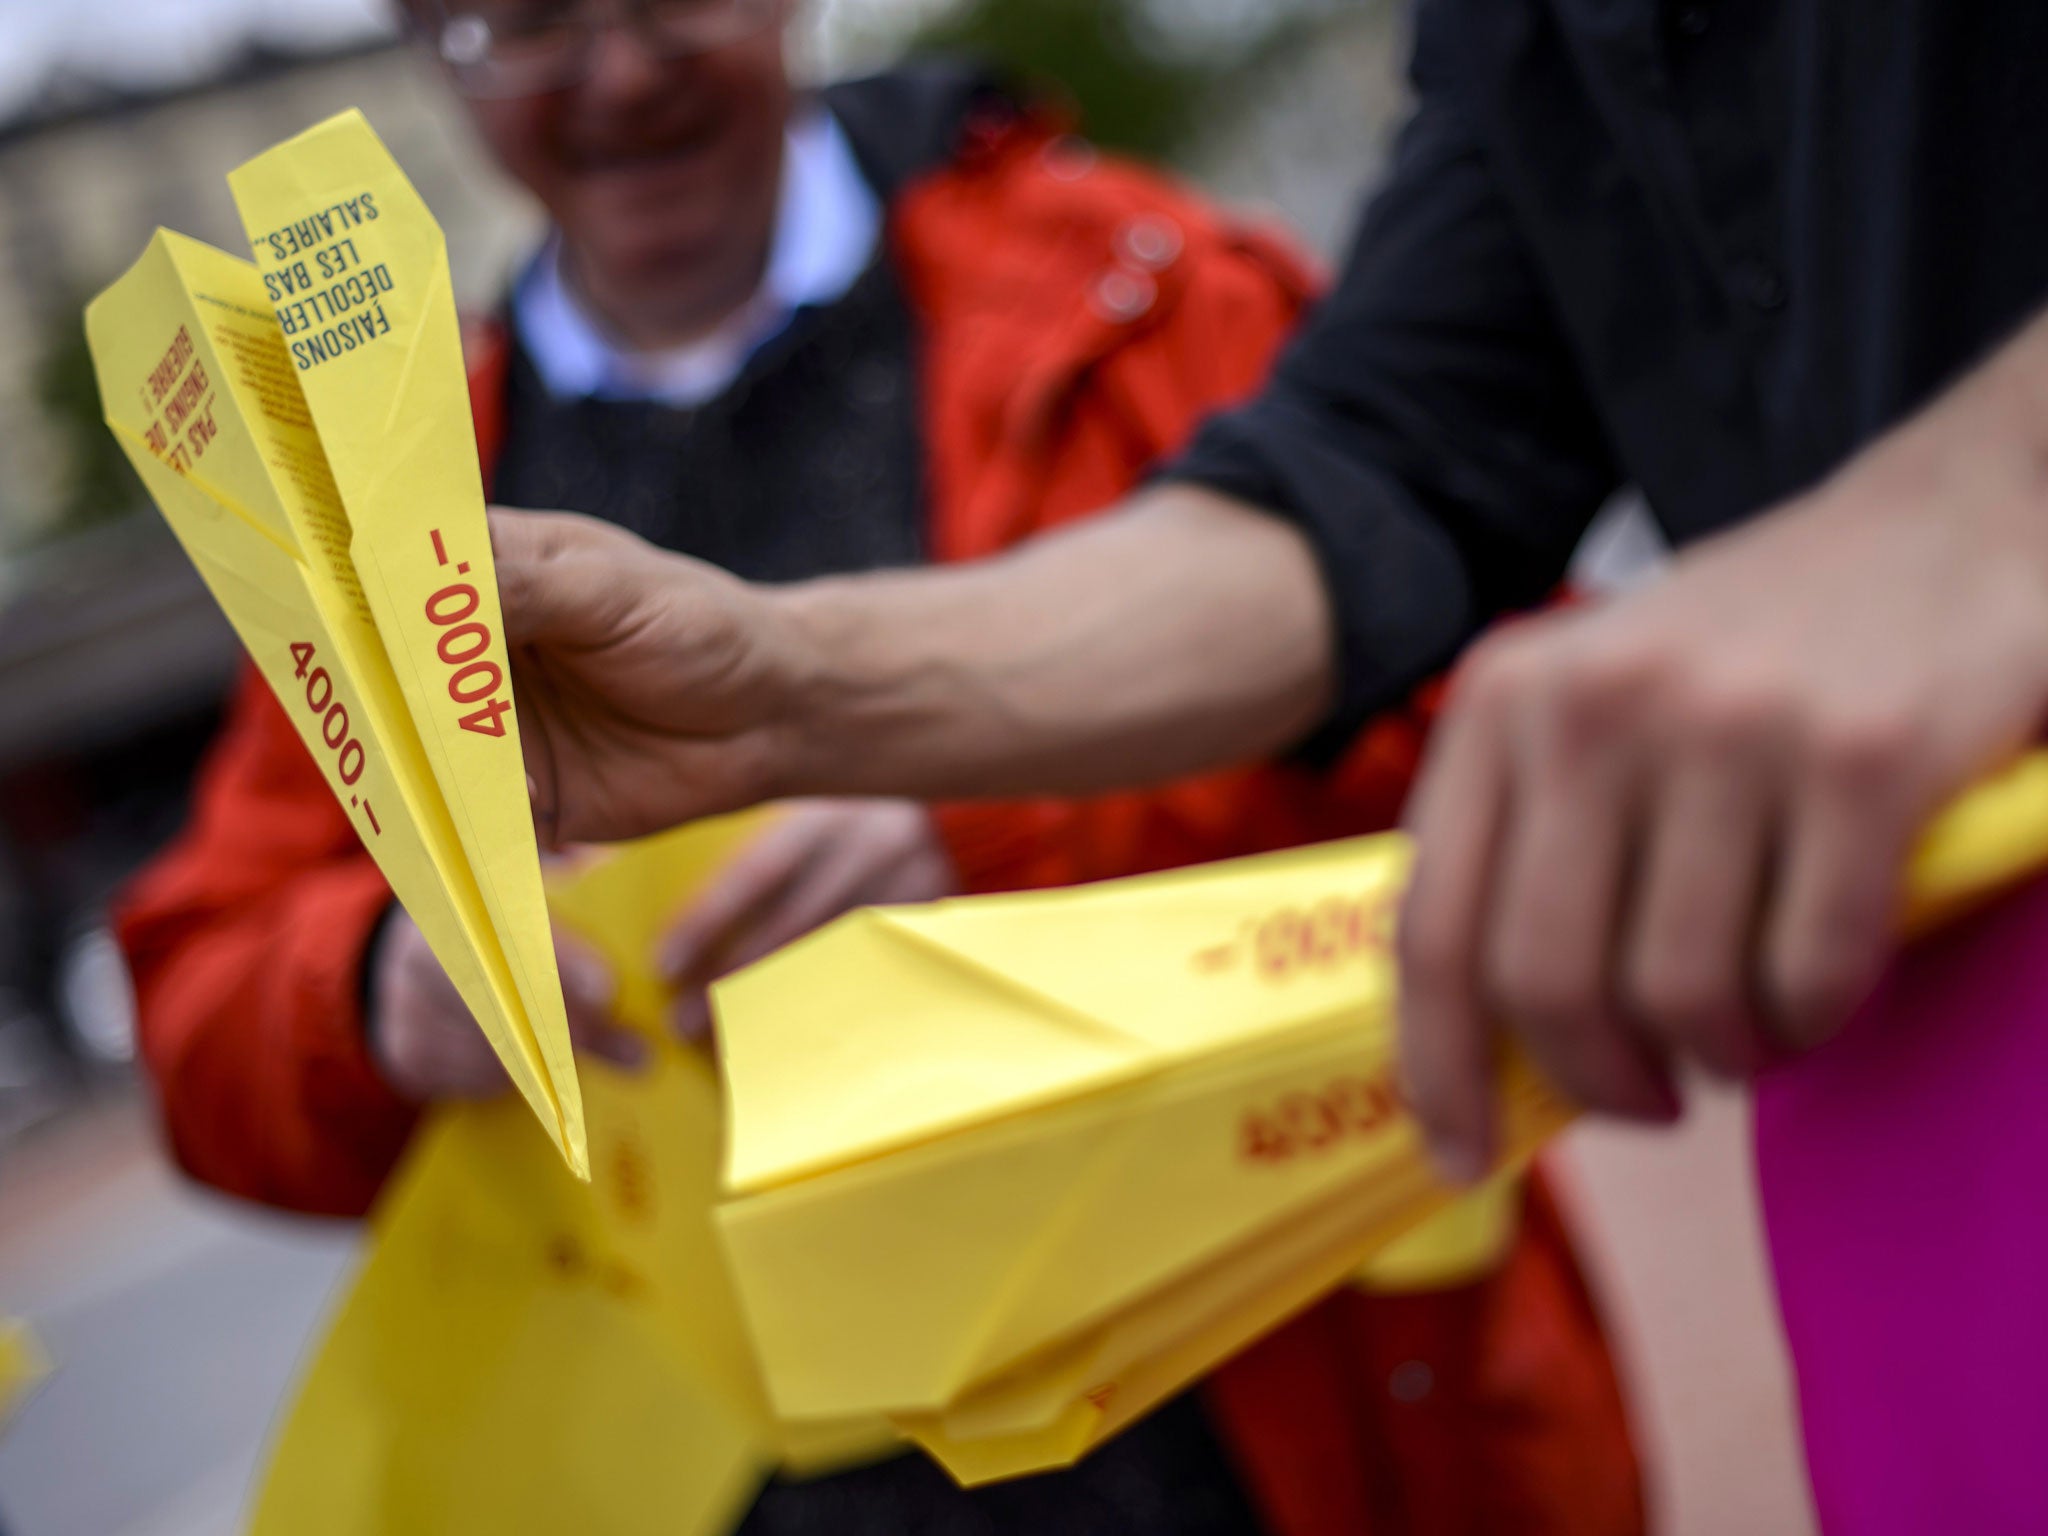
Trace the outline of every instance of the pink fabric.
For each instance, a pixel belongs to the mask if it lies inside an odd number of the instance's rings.
[[[1933,1532],[2048,1532],[2048,881],[1914,947],[1842,1038],[1761,1084],[1757,1120],[1759,1176],[1787,1335],[1797,1369],[1812,1483],[1827,1536],[1920,1536]]]

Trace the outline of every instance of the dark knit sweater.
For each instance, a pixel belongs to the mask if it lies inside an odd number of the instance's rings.
[[[506,505],[580,511],[616,523],[666,548],[693,555],[753,580],[774,581],[920,563],[924,552],[924,497],[912,323],[889,261],[883,257],[836,304],[800,310],[721,395],[695,408],[550,396],[516,337],[507,388],[506,433],[494,484],[494,499]]]

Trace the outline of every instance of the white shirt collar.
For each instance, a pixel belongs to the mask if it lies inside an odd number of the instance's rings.
[[[821,109],[798,115],[787,130],[775,230],[761,285],[752,298],[711,333],[679,347],[653,352],[633,351],[612,340],[583,306],[563,275],[558,241],[550,239],[514,288],[511,312],[522,342],[547,390],[554,396],[655,401],[683,409],[699,405],[728,389],[754,354],[783,330],[800,307],[829,305],[844,297],[871,262],[883,228],[881,200],[867,182],[835,117]]]

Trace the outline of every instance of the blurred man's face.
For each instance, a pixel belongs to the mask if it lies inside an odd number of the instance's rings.
[[[734,28],[743,34],[710,50],[664,59],[631,27],[611,24],[598,35],[582,79],[534,94],[469,98],[469,108],[496,157],[549,209],[577,268],[595,284],[616,292],[718,279],[735,263],[758,263],[773,227],[782,141],[792,95],[782,52],[788,0],[763,0],[759,24]],[[448,9],[510,24],[536,12],[622,16],[633,7],[576,0],[455,0]]]

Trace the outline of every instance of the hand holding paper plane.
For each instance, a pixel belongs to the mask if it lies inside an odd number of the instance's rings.
[[[86,322],[106,419],[379,864],[564,1157],[581,1173],[585,1164],[581,1106],[541,885],[445,250],[439,227],[359,113],[347,112],[258,157],[229,177],[259,265],[161,230],[135,265],[88,308]]]
[[[1408,864],[1406,839],[1391,834],[1088,888],[857,912],[716,987],[733,1126],[723,1227],[734,1276],[777,1411],[791,1417],[882,1413],[968,1483],[1066,1464],[1300,1309],[1458,1194],[1433,1176],[1397,1087],[1391,923]],[[1912,870],[1902,922],[1913,932],[2048,864],[2048,756],[1982,785],[1935,824]],[[1501,1071],[1502,1144],[1512,1165],[1574,1114],[1509,1052]]]

